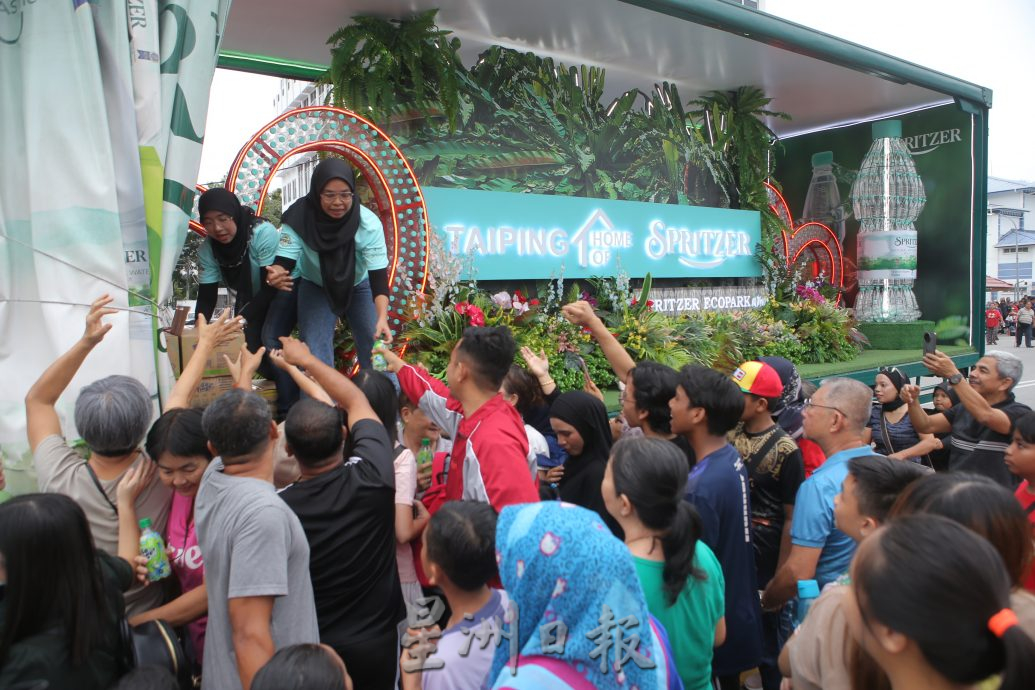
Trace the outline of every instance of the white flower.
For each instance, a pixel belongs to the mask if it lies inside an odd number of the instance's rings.
[[[513,306],[511,297],[509,293],[505,291],[502,291],[491,296],[492,302],[498,306],[505,309],[509,309]]]

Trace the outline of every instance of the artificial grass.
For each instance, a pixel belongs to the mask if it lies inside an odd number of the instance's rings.
[[[867,338],[873,350],[906,350],[917,348],[921,345],[924,332],[933,331],[936,324],[932,321],[921,320],[907,323],[860,323],[856,326]]]
[[[922,349],[915,347],[910,349],[892,350],[882,350],[872,349],[863,351],[860,355],[850,361],[844,362],[798,365],[799,374],[806,379],[815,379],[840,374],[855,372],[868,372],[878,369],[882,366],[899,365],[911,365],[905,373],[910,376],[919,375],[922,371],[912,372],[916,367],[926,373],[926,368],[919,362],[922,358]],[[977,353],[974,348],[968,345],[940,345],[938,350],[953,357],[961,355],[973,354],[976,360]]]

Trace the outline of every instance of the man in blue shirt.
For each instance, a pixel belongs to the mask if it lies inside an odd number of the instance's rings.
[[[722,689],[740,689],[739,675],[742,671],[756,667],[761,657],[761,612],[758,604],[755,559],[750,536],[750,513],[748,479],[745,467],[738,453],[727,441],[726,435],[740,420],[744,407],[744,397],[739,388],[729,377],[710,369],[698,366],[683,367],[678,377],[675,396],[670,402],[672,432],[685,436],[698,460],[689,475],[686,499],[694,506],[701,518],[702,530],[701,538],[714,552],[722,568],[725,584],[725,618],[727,634],[725,643],[715,650],[712,667]]]
[[[762,607],[766,610],[777,610],[797,594],[797,581],[815,579],[821,588],[847,570],[855,550],[855,542],[836,527],[834,515],[834,497],[839,493],[848,470],[848,459],[872,455],[873,451],[862,439],[870,417],[872,390],[861,382],[845,378],[833,378],[827,380],[805,404],[803,411],[804,434],[821,447],[828,459],[799,487],[791,530],[792,547],[788,556],[763,594]]]

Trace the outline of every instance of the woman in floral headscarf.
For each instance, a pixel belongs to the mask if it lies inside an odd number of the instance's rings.
[[[613,536],[596,513],[561,501],[505,507],[499,517],[496,540],[501,580],[520,618],[508,632],[514,636],[497,647],[489,677],[493,690],[590,690],[598,688],[638,688],[642,690],[670,690],[683,687],[675,670],[664,628],[651,618],[628,548]]]
[[[777,424],[794,439],[801,451],[807,477],[825,461],[825,456],[821,448],[814,441],[804,438],[802,412],[805,397],[800,376],[793,363],[783,357],[775,356],[758,357],[758,361],[771,365],[777,372],[783,385],[783,390],[778,403],[771,411]]]

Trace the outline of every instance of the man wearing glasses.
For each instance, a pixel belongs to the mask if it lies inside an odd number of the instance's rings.
[[[862,439],[870,417],[872,390],[861,382],[844,378],[833,378],[825,381],[812,398],[805,401],[803,412],[804,435],[822,448],[828,459],[801,486],[798,492],[792,521],[790,553],[762,594],[763,610],[777,610],[796,594],[797,581],[815,579],[821,588],[847,571],[856,547],[852,539],[836,528],[834,517],[834,497],[840,492],[851,458],[872,455],[873,451]]]

